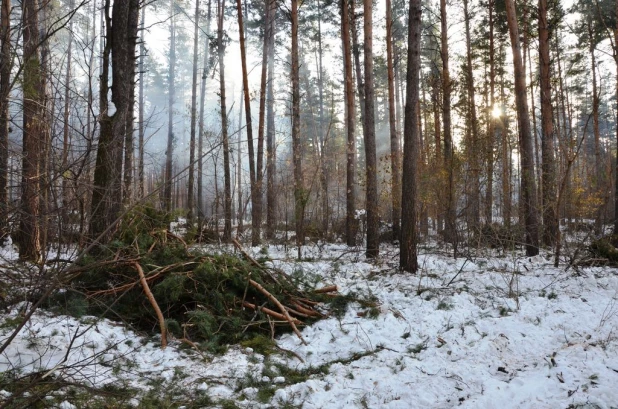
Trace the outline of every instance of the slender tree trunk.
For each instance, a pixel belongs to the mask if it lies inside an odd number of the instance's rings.
[[[365,96],[365,119],[364,134],[366,177],[366,216],[367,232],[366,257],[371,258],[376,258],[379,254],[379,225],[377,179],[377,169],[375,125],[373,63],[373,9],[372,0],[364,0],[363,4],[364,14],[364,64],[365,82],[364,86]]]
[[[11,70],[11,61],[10,38],[11,33],[10,16],[11,4],[10,0],[2,0],[0,7],[0,117],[0,245],[3,245],[9,233],[8,215],[9,211],[9,194],[8,190],[9,170],[9,110],[8,112],[9,103],[8,99],[10,91],[9,85]]]
[[[542,157],[542,194],[543,238],[543,243],[551,246],[555,239],[558,227],[558,221],[556,207],[556,179],[554,159],[554,137],[551,83],[550,56],[549,47],[550,29],[547,17],[547,0],[539,0],[538,5],[540,83],[542,135],[541,143]]]
[[[429,201],[425,198],[421,203],[420,219],[419,224],[419,235],[422,235],[427,238],[429,234]],[[425,136],[426,144],[429,145],[429,110],[425,108],[429,106],[426,96],[426,87],[419,85],[420,89],[419,93],[422,92],[422,101],[418,102],[420,107],[425,107],[422,112],[422,118],[425,131]],[[429,149],[425,149],[421,158],[422,169],[418,172],[427,172],[431,165],[431,160],[429,156]]]
[[[230,157],[228,133],[228,124],[226,103],[225,76],[225,66],[224,62],[225,52],[225,47],[223,39],[224,7],[225,0],[221,0],[219,4],[218,13],[218,53],[219,63],[221,119],[224,167],[224,224],[223,241],[227,242],[231,241],[232,225],[231,227],[232,211],[231,188]]]
[[[433,112],[434,126],[435,152],[435,159],[434,168],[436,173],[441,174],[443,167],[442,148],[441,125],[440,113],[439,90],[439,86],[440,80],[436,69],[431,75],[431,88],[432,86],[431,100]],[[444,219],[444,205],[441,203],[437,203],[436,210],[436,220],[437,224],[436,227],[438,232],[443,231]]]
[[[244,92],[244,86],[241,90],[241,102],[239,106],[238,138],[237,143],[238,143],[236,151],[237,155],[236,170],[237,203],[236,215],[237,225],[237,237],[241,235],[244,231],[243,212],[243,204],[242,173],[242,136],[243,108],[244,104],[242,100]]]
[[[124,156],[124,178],[123,199],[125,203],[130,204],[133,199],[133,183],[134,161],[134,155],[135,151],[134,142],[134,118],[135,96],[135,88],[133,83],[129,89],[129,93],[130,93],[126,115],[126,127],[124,130],[125,139]],[[135,68],[133,68],[133,72],[135,72]]]
[[[90,31],[90,36],[91,46],[89,47],[88,68],[87,104],[86,111],[86,150],[80,171],[80,175],[85,175],[85,180],[88,181],[87,186],[90,186],[90,180],[92,163],[91,159],[94,135],[92,129],[92,125],[95,120],[94,113],[94,100],[93,81],[95,77],[94,72],[96,33],[97,5],[96,2],[92,2],[92,20],[88,20],[88,24],[92,22]],[[90,193],[89,189],[83,187],[84,184],[78,175],[74,183],[76,184],[75,190],[79,203],[80,223],[79,227],[80,241],[80,245],[83,245],[87,235],[88,224],[86,214],[86,208],[92,207],[88,203]]]
[[[67,221],[70,200],[69,195],[69,182],[67,177],[68,173],[68,159],[70,140],[70,126],[69,122],[70,116],[70,90],[72,57],[73,35],[73,19],[69,24],[69,40],[67,48],[67,65],[65,77],[64,111],[63,114],[63,144],[61,169],[62,175],[62,207],[61,212],[63,223],[63,229],[64,225]],[[69,5],[71,9],[74,7],[74,1],[71,1]]]
[[[407,56],[408,64],[406,78],[407,85],[406,95],[404,135],[403,177],[402,186],[402,238],[400,246],[400,269],[412,273],[416,273],[418,269],[417,252],[417,219],[416,215],[417,189],[416,176],[417,178],[418,143],[420,139],[418,122],[417,108],[419,101],[420,47],[421,41],[421,0],[410,0],[409,11],[408,38],[408,49]]]
[[[307,194],[304,188],[303,182],[302,159],[302,147],[300,137],[300,91],[298,37],[298,0],[291,0],[291,14],[292,32],[291,39],[292,43],[291,47],[292,51],[291,59],[292,103],[292,140],[294,177],[295,219],[296,241],[298,249],[298,258],[301,259],[301,247],[304,243],[304,209]]]
[[[539,136],[537,124],[536,108],[535,103],[536,99],[534,86],[535,82],[535,72],[533,71],[532,60],[530,49],[530,43],[528,35],[524,36],[526,42],[525,47],[530,57],[528,60],[528,69],[530,81],[530,102],[532,125],[532,132],[534,148],[534,154],[536,174],[536,180],[539,181],[537,189],[538,190],[537,197],[541,198],[543,194],[542,171],[542,158],[540,158],[542,148],[539,147]],[[526,65],[526,60],[524,57],[524,69]],[[528,30],[527,26],[525,30]]]
[[[480,171],[481,163],[479,155],[480,151],[478,123],[475,98],[476,98],[472,61],[472,53],[470,27],[471,16],[468,7],[469,0],[463,0],[466,38],[467,61],[466,70],[466,74],[468,101],[468,127],[470,135],[470,153],[469,157],[470,175],[471,180],[469,198],[469,216],[468,223],[472,231],[476,231],[480,225]]]
[[[348,246],[356,246],[356,226],[357,222],[355,217],[356,205],[356,185],[355,181],[356,171],[356,145],[355,122],[354,86],[353,81],[352,55],[350,41],[350,11],[348,0],[341,0],[341,14],[342,18],[341,35],[343,43],[344,59],[344,77],[346,110],[347,151],[346,180],[346,241]]]
[[[488,0],[489,20],[489,60],[490,72],[489,76],[490,88],[490,97],[489,95],[490,105],[488,108],[489,114],[486,147],[487,175],[487,184],[485,193],[485,222],[488,226],[493,220],[493,189],[494,167],[494,149],[496,137],[495,132],[495,119],[493,113],[495,106],[495,64],[494,55],[495,51],[494,42],[494,0]]]
[[[144,78],[145,40],[145,15],[146,5],[145,3],[141,10],[140,29],[140,34],[141,38],[140,45],[140,53],[138,69],[139,69],[139,82],[138,133],[138,196],[140,199],[146,197],[144,177],[144,165],[145,143],[145,135],[144,112],[145,107],[144,100]]]
[[[41,24],[39,28],[39,41],[41,52],[41,68],[40,83],[39,87],[41,91],[41,115],[38,119],[41,123],[42,139],[42,143],[39,148],[41,150],[40,155],[39,171],[40,177],[39,183],[40,199],[40,213],[41,249],[47,249],[49,227],[50,223],[50,207],[51,203],[49,199],[51,188],[51,171],[50,167],[51,159],[51,131],[53,126],[52,121],[54,120],[55,106],[56,99],[51,99],[48,91],[48,87],[54,87],[51,83],[51,63],[49,42],[46,33],[48,29],[50,11],[51,5],[49,1],[42,1],[40,5]]]
[[[592,101],[593,132],[594,136],[595,171],[596,181],[596,188],[599,192],[603,185],[602,182],[602,170],[600,146],[599,115],[599,109],[600,101],[597,82],[596,67],[596,60],[592,26],[590,19],[587,23],[590,42],[589,50],[591,59]]]
[[[188,208],[187,219],[188,225],[192,227],[194,223],[195,213],[194,214],[195,203],[194,199],[195,195],[195,159],[197,116],[197,92],[198,62],[198,51],[199,27],[200,9],[199,0],[195,1],[195,10],[193,56],[192,84],[191,105],[190,140],[188,187],[187,208]]]
[[[449,64],[446,1],[447,0],[440,0],[441,24],[441,47],[442,69],[442,116],[444,131],[444,163],[448,177],[447,184],[445,218],[445,240],[454,244],[455,254],[457,251],[457,237],[456,216],[455,201],[454,170],[454,150],[452,138],[451,123],[451,94],[452,86],[450,78]]]
[[[526,237],[526,256],[536,256],[539,252],[538,215],[535,180],[534,179],[534,163],[533,148],[526,92],[525,71],[522,63],[521,50],[514,0],[506,0],[507,21],[511,40],[515,79],[515,91],[519,133],[519,140],[521,159],[521,199],[523,203]]]
[[[358,39],[357,17],[355,11],[355,5],[354,0],[350,0],[351,19],[352,39],[352,45],[355,67],[357,86],[360,110],[361,124],[364,129],[365,123],[365,92],[362,71],[360,61],[360,47]]]
[[[322,233],[323,237],[328,237],[329,217],[328,177],[326,143],[326,138],[324,126],[324,82],[322,32],[322,8],[320,0],[317,0],[318,12],[318,81],[319,103],[319,128],[320,156],[319,160],[320,166],[320,175],[322,219]]]
[[[400,151],[399,136],[397,130],[394,83],[393,51],[392,16],[391,0],[386,0],[386,35],[387,57],[388,85],[389,121],[390,133],[391,159],[391,183],[392,201],[391,206],[393,229],[393,239],[400,240],[401,197],[401,170],[400,159],[401,155]]]
[[[19,255],[20,259],[37,263],[42,262],[42,251],[41,234],[39,221],[40,213],[40,198],[41,182],[40,163],[44,142],[43,105],[44,91],[41,87],[42,83],[42,71],[39,48],[38,17],[39,5],[37,0],[23,0],[22,7],[23,41],[24,47],[23,86],[23,120],[22,195],[20,224]]]
[[[606,190],[605,181],[605,177],[602,164],[599,119],[599,115],[600,99],[597,81],[597,65],[595,51],[594,36],[591,19],[589,16],[587,23],[590,44],[589,49],[591,59],[592,83],[592,111],[593,127],[594,143],[596,190],[596,194],[603,200],[603,191]],[[600,234],[603,222],[604,208],[602,204],[597,211],[597,216],[595,222],[595,230]]]
[[[176,41],[175,18],[175,0],[170,0],[170,51],[169,64],[168,87],[168,130],[166,156],[165,175],[164,179],[165,183],[164,192],[164,205],[165,209],[168,213],[173,210],[172,203],[172,189],[173,183],[172,179],[173,173],[174,130],[173,125],[174,118],[173,111],[174,111],[175,89]]]
[[[211,15],[211,0],[208,0],[208,7],[206,29],[206,35],[204,49],[204,56],[201,88],[200,101],[200,118],[199,122],[197,164],[198,164],[197,177],[197,195],[198,227],[201,234],[203,224],[204,214],[203,189],[203,151],[204,127],[205,96],[206,94],[206,84],[208,75],[209,59],[209,51]]]
[[[276,200],[275,181],[276,164],[275,161],[276,156],[275,135],[274,106],[274,90],[275,46],[275,18],[277,7],[275,0],[269,0],[269,28],[268,61],[266,122],[266,138],[267,152],[266,156],[267,190],[267,222],[266,235],[269,240],[273,238],[277,222],[276,217],[276,208],[277,204]]]
[[[614,218],[614,234],[617,235],[618,233],[618,160],[617,160],[615,172],[615,179]],[[618,23],[614,30],[614,47],[613,52],[616,65],[616,98],[618,102]],[[618,0],[616,0],[615,9],[618,17]],[[616,126],[616,137],[618,142],[618,120]],[[618,144],[616,149],[616,156],[618,159]]]
[[[261,187],[257,187],[257,180],[252,131],[250,129],[250,107],[246,107],[249,102],[249,91],[245,87],[245,108],[247,111],[247,131],[249,158],[252,209],[252,246],[258,246],[260,241],[261,225],[262,202]],[[264,21],[265,28],[262,55],[259,116],[258,121],[258,139],[264,140],[265,107],[266,105],[266,88],[268,65],[268,50],[270,38],[269,32],[270,28],[270,2],[265,0]],[[241,36],[241,55],[243,63],[243,84],[248,84],[245,52],[244,43],[244,36]],[[239,28],[242,23],[241,17],[242,13],[240,0],[237,0],[237,8],[239,19]]]
[[[104,243],[110,240],[115,230],[109,228],[115,224],[120,213],[122,200],[122,165],[123,145],[127,133],[132,131],[127,125],[132,115],[134,93],[130,90],[134,89],[135,75],[136,45],[139,16],[139,0],[114,3],[111,19],[109,14],[110,1],[106,0],[104,10],[106,33],[106,40],[103,52],[103,71],[100,83],[101,90],[100,95],[100,133],[94,177],[94,186],[92,200],[91,238]],[[116,110],[110,117],[107,98],[108,92],[109,62],[111,56],[112,72],[111,100]]]

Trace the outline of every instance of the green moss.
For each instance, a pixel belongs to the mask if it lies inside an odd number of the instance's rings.
[[[273,396],[274,396],[276,389],[275,387],[263,387],[258,390],[256,398],[261,403],[267,403],[271,401]]]
[[[447,311],[452,309],[453,307],[453,305],[448,303],[444,301],[440,301],[437,306],[436,309],[439,310],[443,310]]]
[[[255,352],[265,356],[270,356],[274,352],[276,345],[273,339],[262,334],[258,334],[252,338],[240,342],[240,345],[245,348],[251,348]]]

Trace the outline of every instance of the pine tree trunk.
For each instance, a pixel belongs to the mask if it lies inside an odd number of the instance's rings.
[[[542,203],[541,207],[543,220],[543,243],[551,246],[554,242],[558,227],[558,221],[556,207],[556,179],[554,159],[554,137],[551,84],[550,56],[549,47],[550,29],[547,17],[547,0],[539,0],[538,7],[540,80],[542,136],[541,142],[542,158]]]
[[[319,130],[320,156],[319,160],[320,166],[320,180],[322,221],[322,232],[323,237],[328,237],[329,217],[328,174],[327,162],[326,140],[324,119],[324,83],[323,79],[324,75],[323,62],[322,27],[322,8],[320,0],[317,0],[318,14],[318,82],[319,104]]]
[[[10,34],[11,30],[10,21],[10,0],[2,0],[0,7],[0,112],[0,245],[4,244],[9,232],[8,211],[9,213],[9,194],[8,190],[9,172],[9,110],[8,112],[9,103],[8,99],[10,91],[11,58],[10,43]]]
[[[237,137],[236,160],[236,176],[237,206],[235,214],[236,215],[237,229],[236,228],[238,238],[244,231],[243,214],[243,203],[242,172],[242,156],[243,152],[242,147],[242,133],[243,111],[244,104],[243,100],[244,86],[241,90],[241,101],[239,107],[239,116]]]
[[[291,42],[292,40],[291,52],[292,109],[292,140],[294,179],[295,219],[296,242],[298,249],[298,258],[301,259],[301,247],[304,243],[304,208],[306,200],[306,194],[303,182],[302,159],[302,149],[300,137],[300,92],[298,34],[298,0],[291,0],[291,17],[292,29]]]
[[[64,224],[68,222],[68,215],[70,199],[69,196],[68,166],[68,159],[70,140],[70,126],[69,122],[70,116],[70,91],[71,73],[72,57],[73,35],[73,20],[70,21],[69,28],[69,41],[67,47],[67,64],[65,76],[65,91],[64,98],[63,121],[63,144],[61,169],[62,175],[62,194],[62,207],[61,211],[62,223],[63,228],[67,228]],[[69,5],[71,9],[75,6],[72,0]]]
[[[513,56],[515,83],[515,92],[519,133],[519,143],[521,158],[521,199],[523,203],[526,236],[525,240],[527,256],[536,256],[539,252],[538,217],[536,190],[534,175],[534,163],[533,148],[526,92],[525,73],[522,61],[521,50],[514,0],[506,0],[507,21],[510,33]]]
[[[144,164],[145,144],[144,103],[144,69],[145,49],[144,45],[145,41],[145,15],[146,3],[142,8],[140,24],[140,33],[141,39],[140,43],[139,72],[139,82],[138,133],[138,198],[142,199],[145,197]]]
[[[269,20],[269,28],[268,61],[266,113],[266,142],[267,148],[266,159],[267,187],[267,218],[266,237],[270,239],[274,238],[274,233],[277,225],[276,210],[277,203],[276,201],[275,180],[276,164],[275,160],[276,156],[274,111],[274,82],[275,44],[274,40],[275,36],[275,28],[277,4],[275,0],[269,0],[269,11],[270,15]]]
[[[365,82],[364,86],[365,96],[365,119],[364,133],[366,177],[366,220],[367,228],[366,257],[371,258],[376,258],[379,254],[379,225],[377,179],[377,164],[376,151],[374,95],[373,50],[373,9],[372,0],[364,0],[363,4],[364,14],[364,64]]]
[[[401,154],[400,150],[399,137],[397,129],[394,82],[393,52],[392,15],[391,0],[386,0],[386,35],[387,57],[388,85],[389,122],[390,132],[391,162],[391,187],[392,199],[391,206],[393,229],[393,239],[399,240],[401,234],[400,230],[401,206],[401,168],[400,161]]]
[[[493,14],[494,8],[494,0],[488,0],[489,40],[489,64],[490,68],[489,79],[490,85],[489,96],[490,104],[488,108],[488,121],[486,147],[486,160],[487,184],[485,194],[485,223],[489,226],[493,221],[493,191],[494,169],[494,148],[496,139],[495,130],[495,119],[493,113],[495,106],[495,68],[494,55],[495,51],[494,42],[494,18]]]
[[[408,34],[408,49],[407,56],[408,64],[406,78],[407,85],[406,92],[404,135],[403,177],[402,184],[402,238],[400,246],[400,269],[412,273],[416,273],[418,269],[417,252],[417,219],[416,215],[417,189],[416,176],[417,178],[418,144],[420,137],[418,133],[419,127],[417,123],[418,118],[417,109],[419,102],[420,47],[421,41],[421,0],[410,0]]]
[[[221,132],[222,137],[224,168],[224,224],[223,241],[227,242],[231,241],[232,225],[231,227],[232,211],[231,186],[230,161],[230,154],[228,132],[228,125],[226,101],[225,76],[225,66],[224,62],[225,54],[225,45],[223,39],[224,9],[224,4],[225,0],[221,0],[219,4],[218,13],[218,49],[220,84]]]
[[[343,43],[344,57],[344,77],[346,108],[347,150],[346,180],[346,244],[351,247],[356,245],[356,232],[357,221],[355,217],[356,205],[356,185],[355,181],[356,171],[356,150],[355,117],[354,91],[352,59],[350,40],[350,11],[348,0],[341,0],[341,14],[342,18],[341,35]]]
[[[122,164],[123,146],[127,132],[132,132],[127,125],[133,114],[131,110],[133,106],[134,95],[133,91],[135,80],[135,55],[139,16],[139,0],[114,3],[111,19],[109,16],[110,2],[106,0],[104,15],[105,15],[106,41],[103,53],[103,62],[100,98],[101,113],[100,118],[100,133],[94,177],[94,186],[92,200],[91,238],[105,244],[111,239],[117,219],[120,214],[122,199],[121,191],[122,185]],[[107,98],[108,93],[109,61],[111,56],[112,75],[111,100],[116,110],[110,117]]]
[[[444,237],[447,242],[453,243],[455,254],[457,251],[457,235],[455,199],[454,173],[454,150],[452,137],[451,120],[451,96],[452,84],[450,79],[447,24],[446,5],[446,0],[440,0],[441,22],[441,48],[442,70],[442,116],[444,131],[444,164],[447,175],[447,187],[445,209],[445,224]]]
[[[614,234],[618,234],[618,160],[617,160],[615,172],[615,179],[614,216]],[[618,101],[618,23],[614,30],[614,47],[613,52],[616,65],[616,97]],[[618,121],[616,124],[616,137],[618,142]],[[617,14],[618,12],[618,0],[616,0],[616,4],[615,8]],[[618,159],[618,145],[617,143],[616,152],[616,156]]]
[[[203,188],[203,151],[204,127],[204,120],[206,85],[208,75],[209,59],[209,51],[211,15],[211,0],[208,0],[208,7],[206,29],[206,35],[204,49],[204,56],[201,88],[200,101],[200,113],[198,139],[198,145],[197,162],[198,166],[197,173],[197,202],[198,228],[201,234],[203,226],[204,213]]]
[[[589,39],[589,51],[591,59],[592,103],[592,112],[593,126],[594,144],[595,166],[595,177],[596,181],[595,186],[597,195],[601,196],[605,187],[605,180],[602,163],[599,121],[599,113],[600,99],[597,81],[597,66],[592,24],[589,16],[587,23]],[[601,233],[601,229],[603,222],[604,206],[599,206],[595,220],[595,229],[598,235]],[[602,196],[598,198],[604,199]]]
[[[22,192],[20,226],[19,243],[19,258],[23,260],[38,263],[42,261],[42,251],[41,234],[39,221],[40,213],[40,202],[41,180],[40,162],[45,138],[42,109],[43,105],[44,91],[41,87],[42,83],[42,69],[39,48],[38,16],[39,5],[37,0],[23,0],[22,7],[23,41],[24,47],[23,86],[23,126],[22,169]]]
[[[501,142],[501,153],[502,171],[501,175],[502,189],[502,206],[503,224],[509,230],[511,226],[512,206],[511,170],[511,150],[508,127],[508,117],[504,111],[505,105],[500,106],[501,114],[498,120],[497,137]],[[505,101],[506,96],[505,85],[504,70],[502,70],[500,77],[500,100]],[[501,53],[503,49],[503,43],[500,46]]]
[[[365,105],[365,94],[362,71],[360,61],[360,46],[358,42],[358,38],[357,17],[355,11],[355,0],[350,0],[350,8],[351,12],[350,14],[351,20],[352,46],[355,66],[357,89],[359,101],[361,124],[364,129],[365,123],[365,114],[366,110]]]
[[[175,13],[174,8],[175,4],[175,0],[170,0],[170,50],[168,80],[168,129],[166,155],[165,175],[164,178],[165,183],[164,190],[164,208],[169,213],[173,210],[172,201],[172,191],[173,183],[172,179],[173,173],[173,162],[174,134],[173,123],[174,119],[173,110],[174,112],[175,88],[176,43],[175,18]]]
[[[197,97],[198,57],[199,21],[200,15],[199,0],[195,0],[194,42],[193,47],[193,55],[192,85],[191,104],[190,141],[189,165],[187,207],[187,223],[191,228],[194,223],[195,214],[194,210],[195,206],[195,158],[196,138],[197,116]]]
[[[442,154],[442,140],[440,112],[439,87],[440,80],[438,74],[435,72],[430,76],[431,80],[431,99],[433,114],[434,129],[435,149],[435,156],[434,169],[437,174],[442,174],[442,169],[444,169]],[[439,233],[444,229],[444,207],[442,203],[436,203],[436,228]]]
[[[124,151],[124,171],[123,175],[124,181],[124,185],[122,194],[124,202],[128,205],[133,201],[133,183],[134,161],[135,146],[134,145],[134,118],[135,96],[135,88],[133,83],[129,90],[130,94],[126,116],[126,127],[123,131],[125,136]]]
[[[478,120],[477,116],[475,99],[476,97],[473,72],[470,26],[471,16],[468,9],[468,0],[463,0],[466,38],[467,61],[466,68],[466,73],[468,105],[468,123],[467,127],[470,133],[469,148],[469,158],[470,174],[469,211],[468,225],[471,231],[476,231],[480,225],[480,161],[479,152],[481,147],[479,141]]]
[[[249,99],[249,91],[245,88],[245,105],[247,112],[247,129],[250,175],[252,210],[252,246],[257,246],[260,242],[262,203],[261,186],[258,188],[257,181],[256,168],[252,132],[250,134],[250,110],[247,106]],[[265,30],[262,53],[262,58],[259,108],[258,129],[258,139],[264,140],[264,132],[266,101],[266,88],[268,65],[268,56],[270,37],[269,33],[270,27],[270,2],[265,0],[264,20]],[[241,54],[243,62],[243,84],[248,84],[245,52],[244,47],[244,37],[241,35]],[[239,19],[239,27],[241,23],[241,5],[240,0],[237,0],[237,7]]]

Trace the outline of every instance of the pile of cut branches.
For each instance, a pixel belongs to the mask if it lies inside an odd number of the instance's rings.
[[[583,267],[592,266],[618,266],[618,235],[608,235],[593,240],[588,247],[588,257],[584,257],[580,260],[578,260],[577,265]]]
[[[121,319],[140,329],[161,332],[163,347],[168,337],[173,337],[193,346],[200,343],[202,348],[216,350],[221,346],[251,338],[258,333],[266,333],[273,337],[276,333],[292,330],[304,342],[298,327],[324,317],[326,313],[322,303],[332,299],[337,290],[334,286],[305,291],[298,288],[291,278],[282,271],[264,266],[251,257],[235,242],[240,254],[207,254],[198,249],[189,248],[183,239],[168,231],[165,223],[149,210],[145,214],[133,212],[120,231],[118,238],[106,251],[109,256],[84,259],[85,271],[73,282],[72,289],[56,297],[62,297],[65,305],[74,306],[74,314],[102,315],[112,319]]]

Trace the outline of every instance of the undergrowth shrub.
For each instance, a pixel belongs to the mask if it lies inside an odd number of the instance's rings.
[[[508,250],[512,250],[518,245],[524,243],[524,237],[525,233],[523,228],[524,227],[518,224],[512,225],[510,227],[494,223],[494,224],[485,225],[480,228],[478,232],[480,244],[492,248],[496,248]]]
[[[589,247],[589,251],[593,257],[606,259],[608,261],[613,264],[618,264],[618,235],[609,235],[592,241]]]

